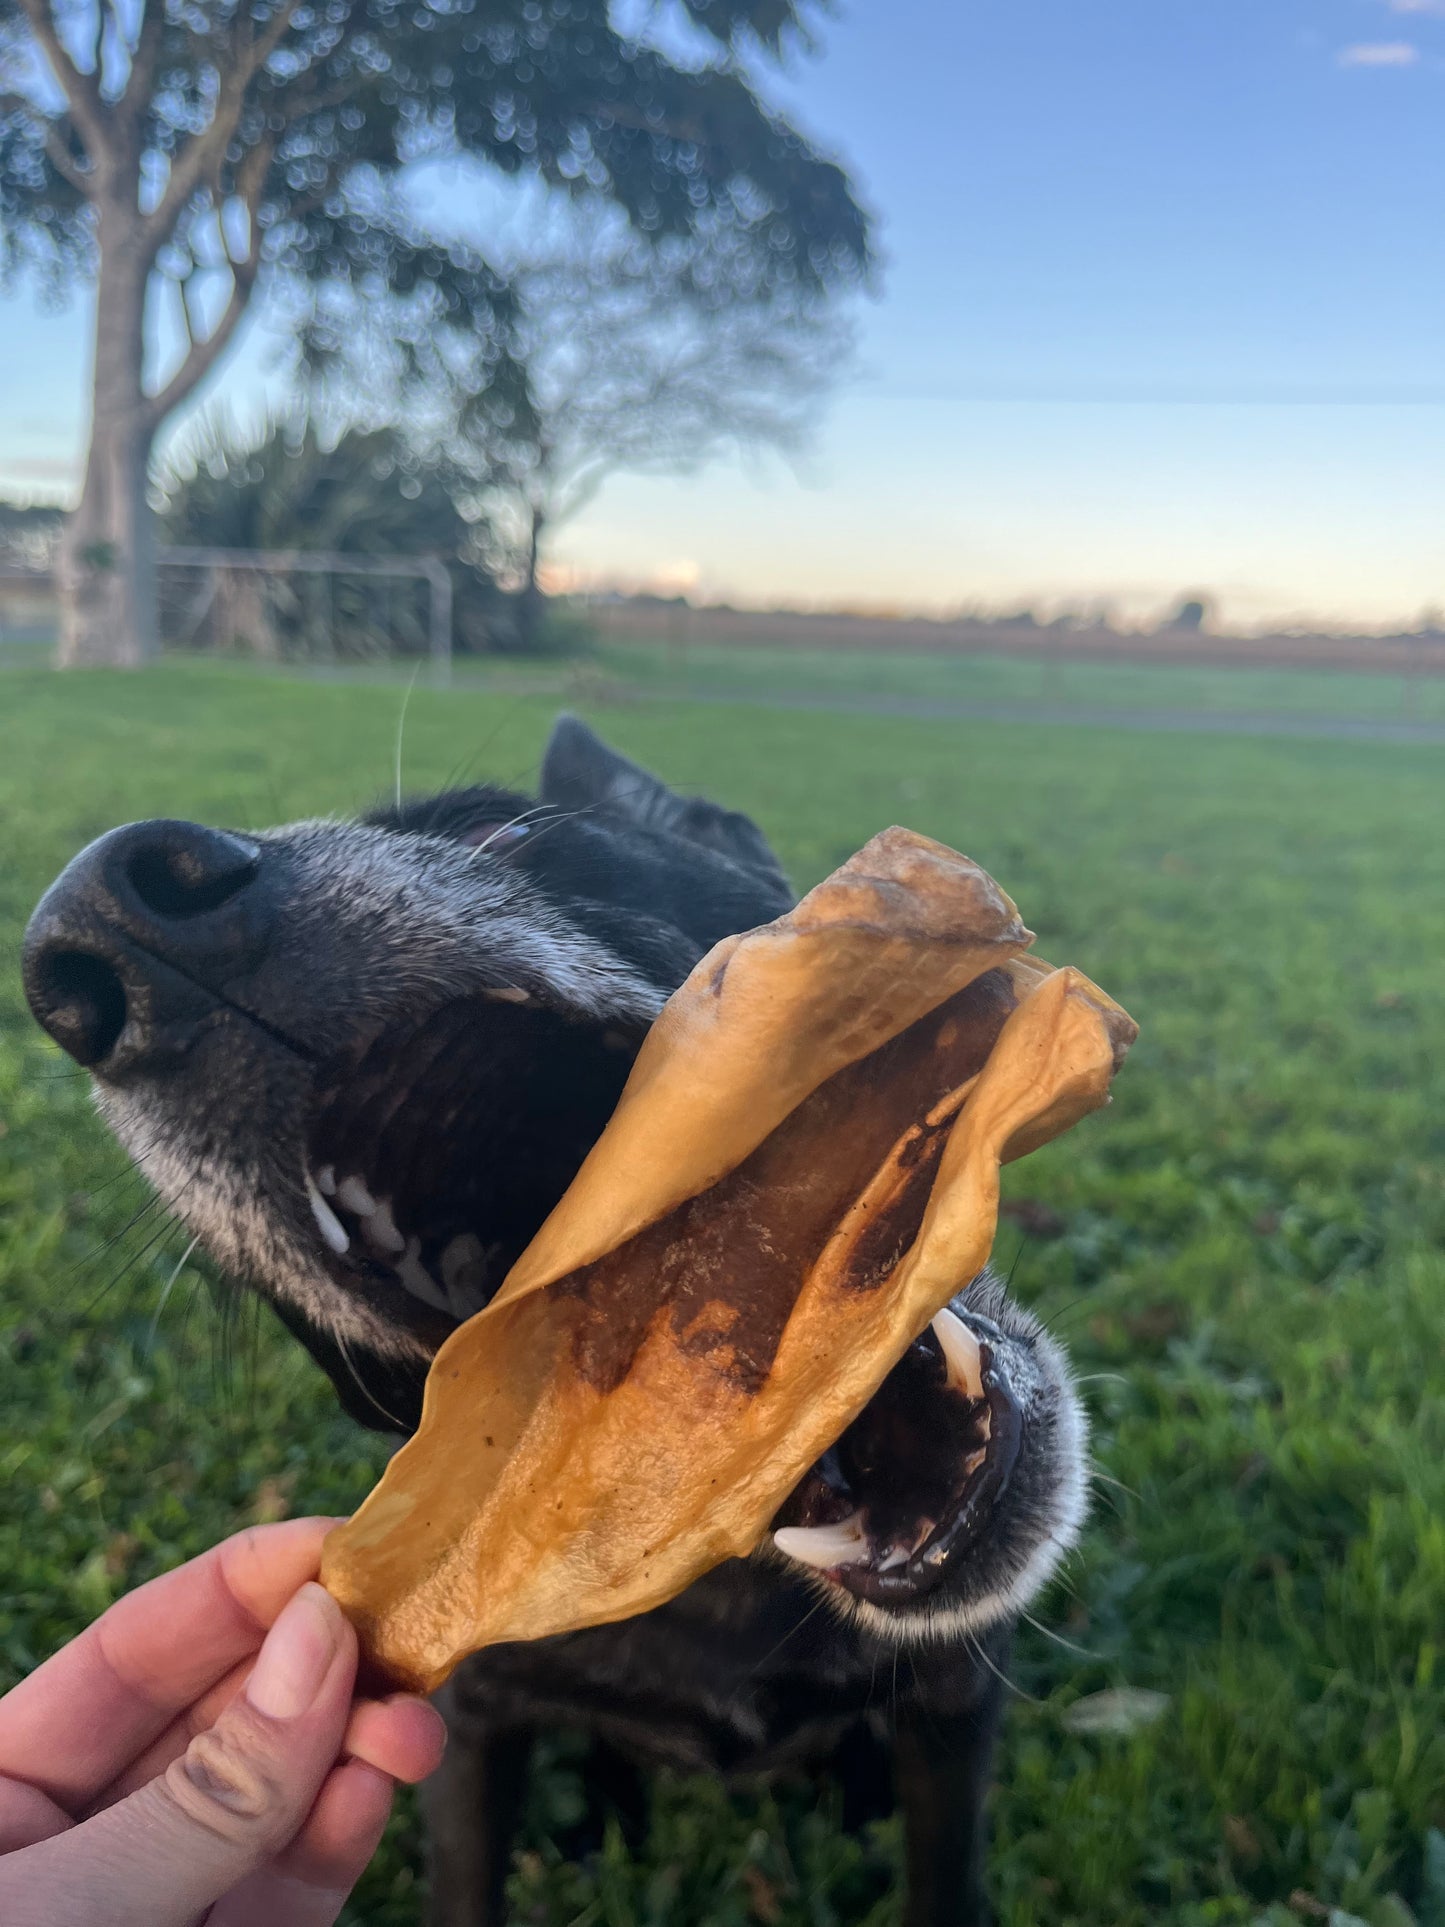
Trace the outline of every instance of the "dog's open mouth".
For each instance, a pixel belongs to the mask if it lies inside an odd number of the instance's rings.
[[[567,1185],[616,1104],[639,1038],[597,1031],[503,990],[450,1002],[414,1026],[388,1030],[323,1072],[306,1146],[304,1182],[313,1217],[333,1269],[383,1301],[430,1350],[487,1303]],[[785,1502],[775,1521],[777,1549],[873,1605],[902,1606],[938,1585],[950,1560],[984,1534],[1019,1452],[1022,1422],[996,1326],[980,1313],[944,1311],[895,1367],[870,1403]],[[550,1052],[565,1054],[565,1076],[548,1072]]]
[[[1003,1362],[998,1328],[980,1313],[944,1311],[898,1363],[868,1405],[795,1490],[778,1515],[774,1543],[786,1556],[812,1566],[857,1598],[879,1605],[902,1605],[937,1586],[949,1561],[984,1534],[1016,1462],[1022,1435],[1022,1413]]]
[[[305,1151],[303,1181],[319,1234],[338,1269],[388,1291],[397,1317],[436,1346],[449,1328],[482,1308],[562,1193],[617,1102],[639,1038],[582,1025],[504,988],[449,1002],[416,1025],[390,1029],[323,1071]]]

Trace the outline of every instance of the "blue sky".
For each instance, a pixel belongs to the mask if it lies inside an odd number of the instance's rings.
[[[1201,590],[1242,625],[1310,615],[1385,624],[1445,598],[1445,0],[885,0],[850,0],[821,32],[822,52],[766,84],[818,138],[850,159],[882,225],[884,293],[863,315],[860,373],[834,401],[816,449],[801,469],[720,467],[694,479],[618,478],[559,540],[556,557],[582,580],[670,581],[741,602],[945,607],[1108,600],[1132,616]],[[0,306],[0,481],[62,485],[75,474],[82,426],[83,306],[56,318],[22,300]],[[252,342],[211,393],[253,395],[262,357]]]

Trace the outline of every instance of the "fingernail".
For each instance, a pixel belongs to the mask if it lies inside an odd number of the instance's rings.
[[[336,1603],[322,1587],[309,1582],[289,1602],[268,1632],[246,1687],[246,1698],[256,1710],[271,1718],[294,1719],[310,1707],[324,1683],[339,1646],[344,1621]]]

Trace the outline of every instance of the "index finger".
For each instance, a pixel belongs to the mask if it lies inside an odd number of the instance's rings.
[[[0,1775],[27,1781],[71,1813],[84,1805],[183,1710],[259,1647],[266,1630],[298,1588],[318,1572],[321,1541],[336,1521],[310,1518],[250,1528],[122,1598],[90,1627],[0,1700]]]

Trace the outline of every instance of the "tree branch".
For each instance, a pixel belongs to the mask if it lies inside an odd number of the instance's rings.
[[[289,28],[299,0],[284,0],[261,35],[250,37],[247,44],[246,60],[248,68],[248,78],[263,67]]]
[[[107,115],[99,91],[98,74],[85,74],[78,69],[60,41],[47,0],[18,0],[32,32],[69,104],[76,125],[93,163],[98,167],[112,158]]]
[[[256,248],[255,221],[269,171],[275,156],[277,142],[275,135],[260,140],[248,151],[239,164],[236,177],[236,192],[246,209],[251,228],[248,250],[253,253]],[[223,225],[221,231],[224,245],[225,235]]]
[[[709,143],[705,130],[695,118],[666,116],[654,118],[643,108],[629,102],[592,100],[585,109],[595,121],[607,120],[630,131],[651,135],[662,135],[672,140],[693,144],[702,152],[708,151]]]
[[[122,99],[122,106],[134,117],[143,113],[149,99],[163,35],[165,20],[164,0],[143,0],[143,11],[140,29]]]
[[[246,211],[249,225],[246,254],[241,260],[230,260],[233,282],[231,297],[214,330],[203,340],[196,340],[184,282],[179,290],[189,347],[186,356],[168,384],[146,402],[146,411],[153,425],[157,425],[194,391],[225,349],[245,311],[260,268],[261,233],[257,225],[257,213],[275,150],[275,138],[260,141],[244,158],[239,172],[238,195]],[[217,209],[217,223],[223,248],[230,253],[226,237],[223,209]]]
[[[66,124],[50,118],[38,104],[22,94],[11,92],[0,93],[0,116],[20,112],[29,116],[41,135],[46,152],[57,172],[83,196],[88,194],[92,179],[77,163],[66,142]]]
[[[182,320],[187,339],[187,357],[194,350],[196,343],[195,330],[192,319],[188,291],[192,275],[176,279],[176,284]]]
[[[208,180],[213,186],[240,117],[248,87],[286,33],[299,0],[285,0],[264,31],[241,50],[224,78],[211,122],[173,157],[165,191],[144,225],[146,243],[154,252],[171,232],[187,202]]]
[[[92,177],[79,168],[65,142],[62,131],[54,122],[46,127],[45,144],[47,154],[59,174],[82,195],[88,195],[93,182]]]
[[[233,264],[234,284],[230,300],[216,326],[204,340],[192,342],[187,355],[171,380],[145,402],[145,415],[152,427],[156,427],[193,392],[223,353],[246,309],[259,267],[259,254],[255,244],[245,262]]]

